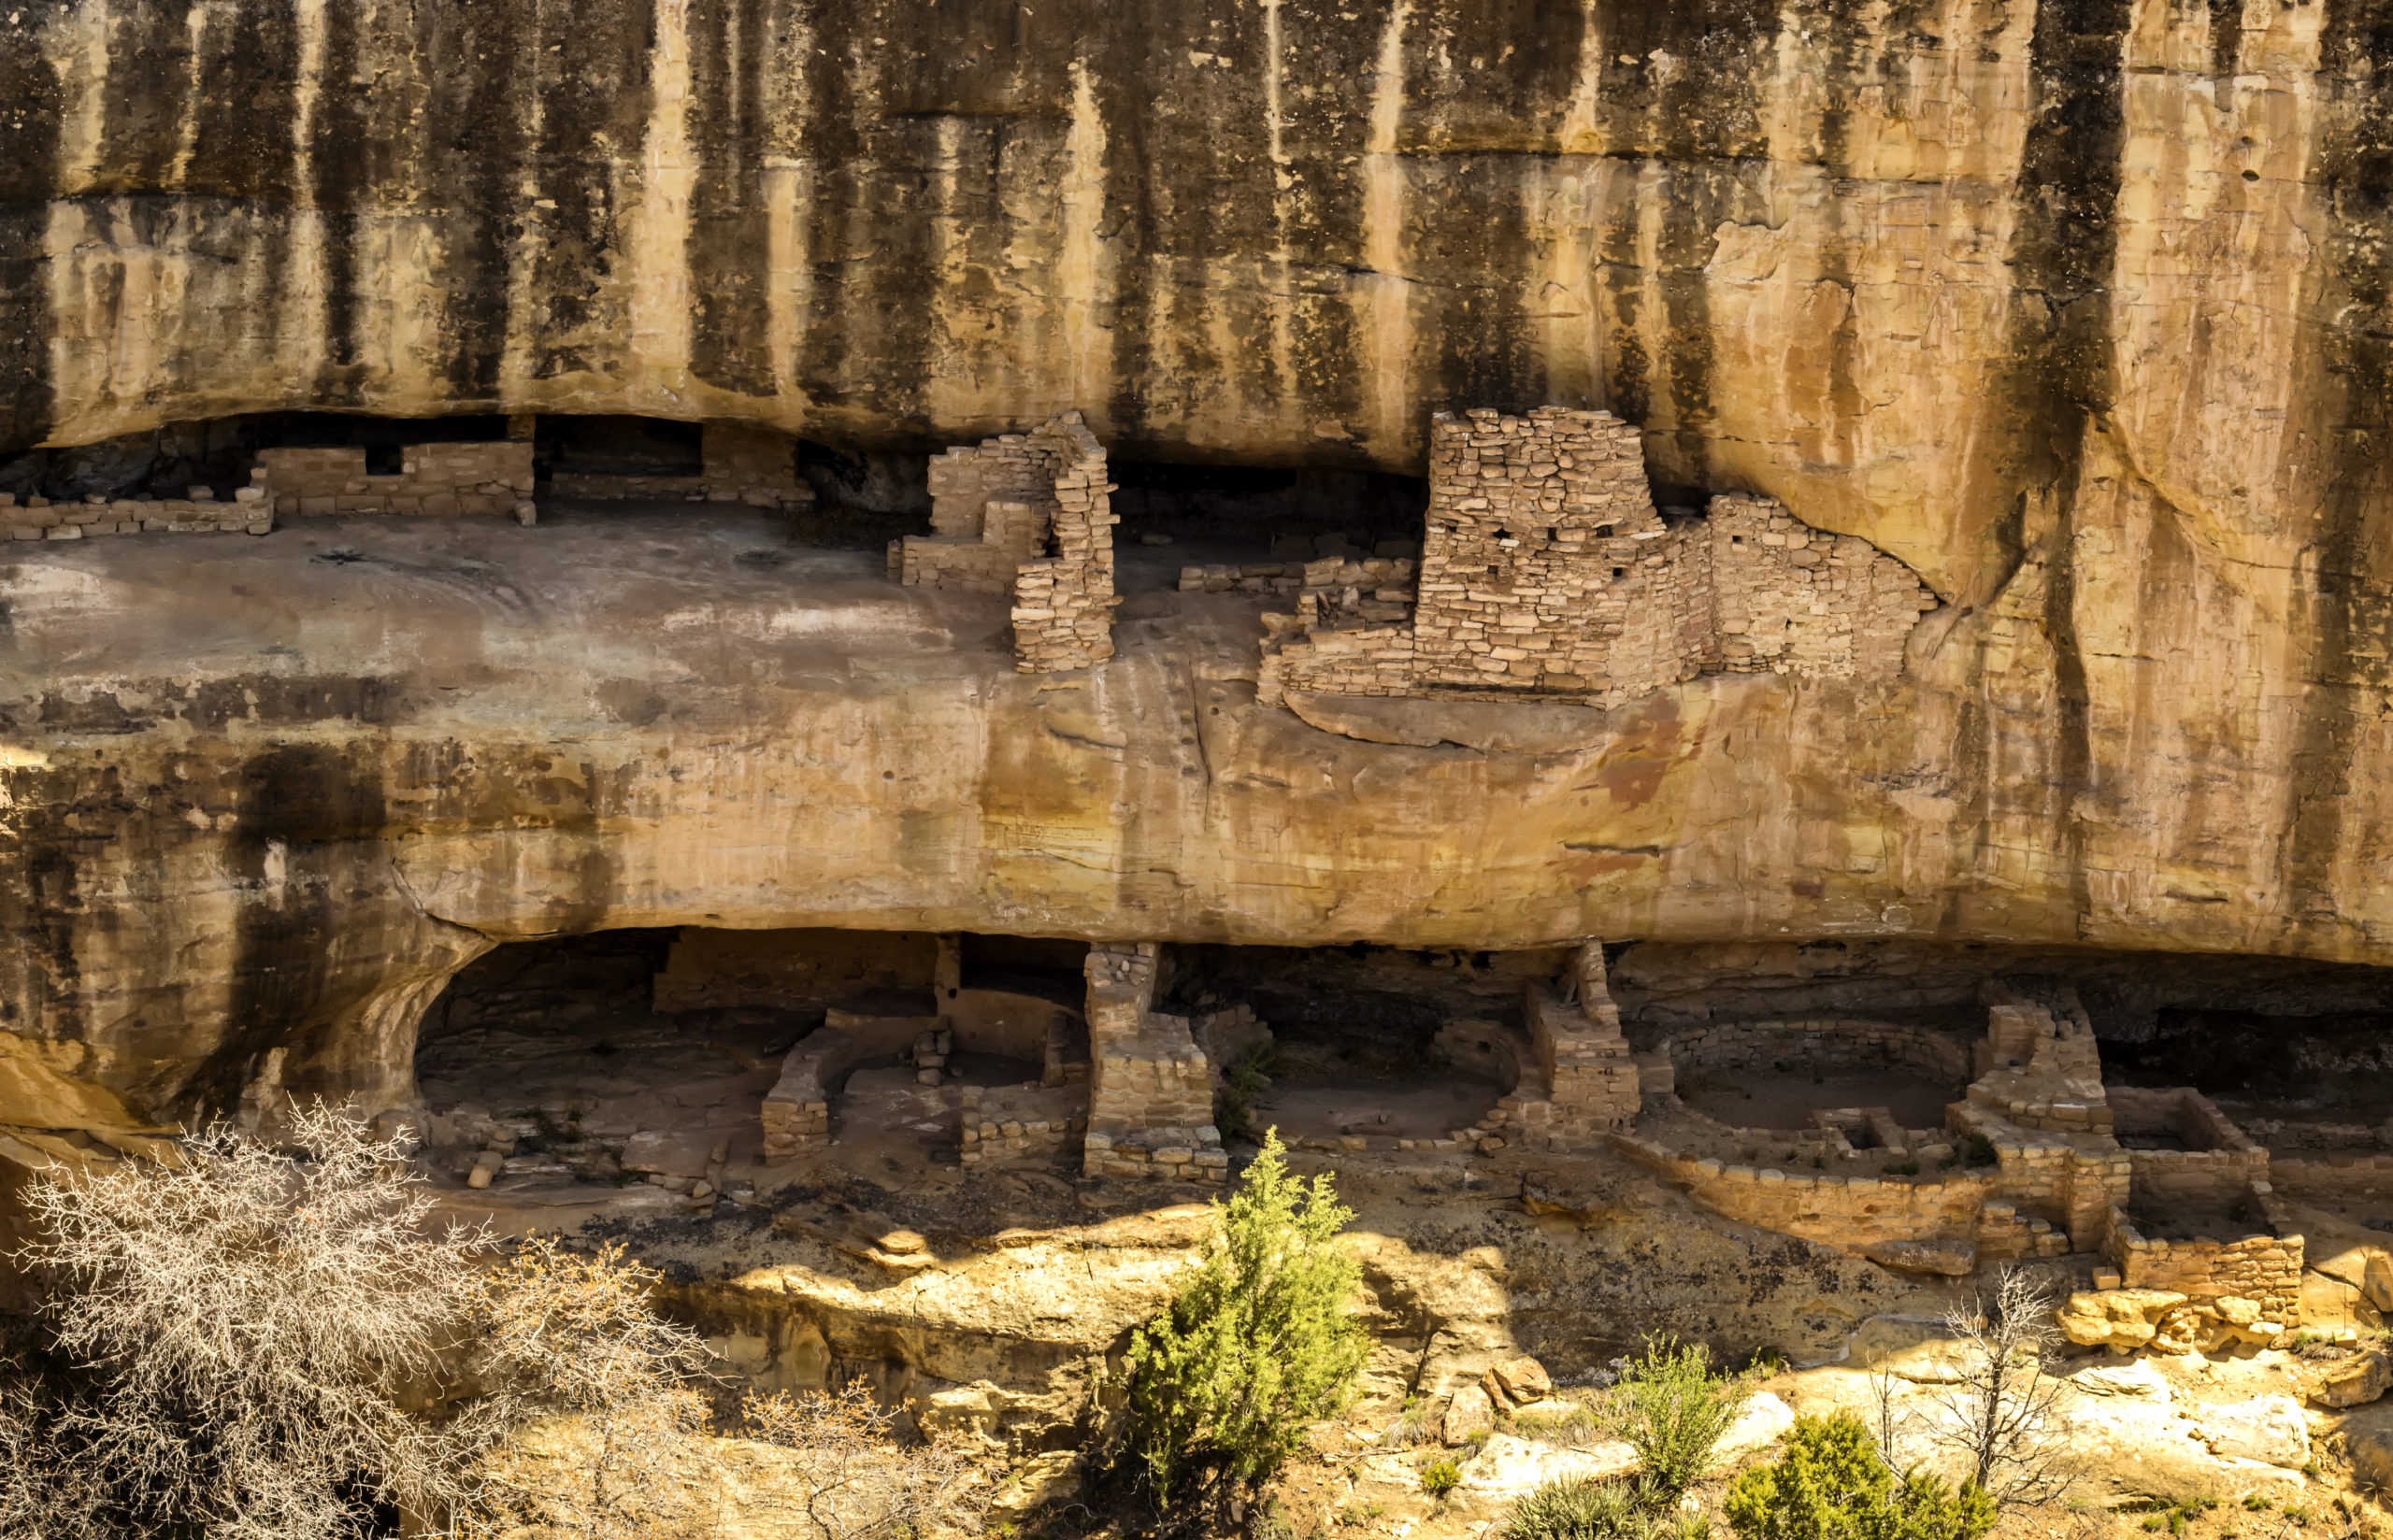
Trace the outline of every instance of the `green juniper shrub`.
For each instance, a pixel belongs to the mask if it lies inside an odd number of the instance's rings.
[[[1360,1281],[1360,1267],[1334,1240],[1352,1212],[1340,1205],[1326,1173],[1308,1184],[1286,1171],[1283,1147],[1273,1130],[1228,1200],[1211,1246],[1162,1315],[1134,1333],[1129,1349],[1128,1439],[1159,1509],[1187,1495],[1212,1502],[1267,1482],[1300,1447],[1307,1424],[1344,1411],[1369,1348],[1364,1331],[1344,1312]]]
[[[1641,1482],[1649,1506],[1658,1508],[1673,1503],[1703,1474],[1719,1441],[1741,1413],[1752,1390],[1746,1378],[1716,1373],[1703,1343],[1683,1344],[1668,1336],[1650,1336],[1615,1390],[1612,1404],[1619,1435],[1638,1452],[1642,1467]]]
[[[1848,1413],[1825,1419],[1798,1418],[1787,1437],[1783,1457],[1774,1463],[1747,1468],[1732,1481],[1723,1507],[1737,1540],[1983,1540],[1999,1517],[1993,1501],[1972,1482],[1956,1489],[1934,1476],[1917,1471],[1899,1478],[1887,1466],[1869,1428]]]

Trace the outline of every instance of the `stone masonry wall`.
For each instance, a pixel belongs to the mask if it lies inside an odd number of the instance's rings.
[[[1115,489],[1109,478],[1106,452],[1075,410],[1047,423],[1031,436],[1053,454],[1061,468],[1054,478],[1051,554],[1024,563],[1017,574],[1012,612],[1018,671],[1028,673],[1059,672],[1090,666],[1113,656],[1112,618],[1116,604],[1111,494]]]
[[[2267,1318],[2285,1326],[2301,1321],[2300,1281],[2304,1252],[2303,1236],[2256,1234],[2236,1240],[2146,1238],[2123,1214],[2117,1216],[2102,1250],[2119,1271],[2124,1288],[2171,1290],[2204,1304],[2228,1297],[2258,1302]]]
[[[1083,1087],[1019,1086],[961,1087],[961,1162],[965,1167],[1052,1166],[1062,1156],[1076,1135],[1084,1136],[1087,1127],[1087,1092]]]
[[[1956,1099],[1969,1079],[1969,1048],[1949,1035],[1923,1027],[1858,1019],[1730,1022],[1680,1031],[1661,1046],[1680,1070],[1699,1066],[1734,1067],[1787,1062],[1813,1066],[1900,1066],[1952,1084]]]
[[[1227,1159],[1212,1119],[1213,1077],[1206,1056],[1194,1041],[1187,1019],[1153,1011],[1160,950],[1156,943],[1092,946],[1084,964],[1088,985],[1086,1015],[1093,1063],[1084,1158],[1088,1175],[1176,1179],[1217,1183],[1226,1180]]]
[[[64,540],[149,533],[242,533],[264,535],[273,529],[273,515],[262,491],[249,487],[237,489],[232,502],[218,502],[211,488],[193,486],[181,499],[86,497],[77,502],[53,502],[36,493],[20,504],[14,493],[0,493],[0,535],[14,540]]]
[[[395,476],[368,475],[363,448],[276,449],[261,451],[251,476],[278,516],[377,513],[439,516],[526,514],[534,489],[533,445],[527,441],[507,440],[494,442],[419,444],[404,448],[401,472]]]
[[[1544,407],[1518,419],[1483,409],[1431,421],[1430,499],[1411,625],[1365,603],[1326,603],[1308,578],[1297,615],[1267,618],[1258,697],[1275,705],[1286,692],[1503,699],[1542,696],[1613,705],[1702,673],[1773,671],[1809,677],[1888,678],[1900,671],[1903,640],[1934,598],[1909,570],[1859,539],[1813,531],[1768,500],[1735,495],[1714,498],[1708,520],[1671,527],[1653,508],[1637,429],[1607,414]],[[1402,601],[1399,591],[1374,593],[1383,605]]]
[[[2130,1142],[2137,1134],[2167,1133],[2187,1145],[2185,1149],[2129,1149],[2133,1197],[2138,1203],[2177,1200],[2211,1205],[2230,1203],[2271,1180],[2271,1152],[2249,1138],[2207,1098],[2188,1088],[2167,1090],[2111,1086],[2107,1091],[2117,1134]]]
[[[1588,940],[1576,950],[1563,993],[1535,981],[1526,991],[1525,1020],[1553,1107],[1545,1142],[1552,1148],[1592,1148],[1605,1133],[1628,1127],[1641,1106],[1639,1074],[1608,990],[1601,943]],[[1540,1119],[1525,1116],[1524,1122],[1533,1129]]]
[[[1026,435],[1005,435],[974,447],[953,447],[928,464],[928,486],[933,498],[932,535],[902,538],[889,547],[890,575],[902,584],[1012,596],[1017,668],[1024,673],[1078,669],[1111,657],[1114,582],[1110,482],[1105,450],[1074,410]]]

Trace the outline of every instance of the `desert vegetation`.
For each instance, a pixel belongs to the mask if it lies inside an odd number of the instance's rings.
[[[1128,1446],[1140,1480],[1156,1507],[1221,1505],[1269,1480],[1299,1448],[1306,1424],[1344,1411],[1368,1348],[1365,1333],[1346,1312],[1360,1281],[1359,1265],[1334,1243],[1352,1213],[1340,1205],[1325,1173],[1308,1183],[1288,1173],[1277,1132],[1272,1132],[1222,1210],[1218,1233],[1165,1312],[1134,1334],[1128,1355]]]
[[[583,1253],[549,1235],[503,1246],[484,1230],[431,1225],[431,1201],[403,1155],[339,1110],[300,1109],[281,1142],[222,1127],[161,1148],[165,1159],[50,1172],[27,1190],[39,1234],[21,1260],[49,1290],[42,1332],[0,1391],[0,1534],[10,1540],[99,1540],[185,1533],[238,1540],[335,1540],[401,1533],[601,1539],[709,1535],[723,1519],[707,1467],[728,1433],[763,1450],[782,1488],[800,1494],[777,1529],[810,1540],[860,1540],[968,1525],[975,1511],[976,1474],[952,1443],[909,1440],[857,1385],[835,1394],[749,1400],[732,1427],[718,1427],[711,1354],[695,1332],[662,1318],[652,1302],[658,1276],[612,1246]]]

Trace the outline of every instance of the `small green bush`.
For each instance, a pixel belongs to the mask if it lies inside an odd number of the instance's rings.
[[[1342,1413],[1368,1352],[1368,1337],[1343,1309],[1360,1283],[1360,1267],[1335,1241],[1352,1213],[1338,1204],[1330,1177],[1322,1174],[1310,1185],[1287,1173],[1282,1143],[1273,1130],[1221,1212],[1221,1228],[1209,1250],[1163,1315],[1135,1333],[1129,1350],[1128,1435],[1158,1507],[1167,1507],[1191,1481],[1204,1498],[1267,1482],[1300,1447],[1306,1424]]]
[[[1440,1455],[1429,1459],[1421,1465],[1419,1472],[1420,1489],[1426,1494],[1440,1502],[1460,1486],[1461,1479],[1460,1463],[1454,1457]]]
[[[1583,1478],[1547,1481],[1516,1502],[1505,1522],[1508,1540],[1602,1540],[1639,1529],[1640,1515],[1626,1486]]]
[[[1631,1363],[1613,1397],[1617,1431],[1641,1457],[1647,1504],[1656,1509],[1675,1501],[1703,1474],[1718,1443],[1744,1408],[1751,1389],[1744,1379],[1713,1372],[1707,1347],[1656,1335],[1646,1340],[1641,1356]]]
[[[1956,1490],[1931,1475],[1914,1473],[1899,1479],[1888,1469],[1868,1427],[1847,1413],[1827,1419],[1798,1418],[1787,1438],[1784,1456],[1775,1463],[1745,1469],[1731,1484],[1724,1507],[1730,1527],[1740,1540],[1980,1540],[1994,1527],[1998,1515],[1994,1502],[1972,1482]]]
[[[1967,1165],[1970,1167],[1993,1166],[1999,1163],[1999,1153],[1989,1138],[1982,1134],[1971,1134],[1968,1143],[1965,1160]]]

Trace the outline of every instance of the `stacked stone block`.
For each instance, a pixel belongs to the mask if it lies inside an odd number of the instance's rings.
[[[2128,1152],[2132,1173],[2131,1195],[2138,1201],[2229,1204],[2271,1179],[2271,1152],[2249,1138],[2207,1098],[2188,1087],[2168,1090],[2114,1087],[2107,1091],[2118,1134],[2164,1133],[2174,1134],[2190,1148],[2181,1150],[2130,1148]]]
[[[237,488],[231,502],[218,502],[211,488],[193,486],[181,499],[85,497],[79,501],[54,502],[36,493],[20,503],[14,494],[0,493],[0,534],[12,540],[65,540],[150,533],[267,534],[273,529],[272,509],[261,489]]]
[[[1544,407],[1518,419],[1483,410],[1431,421],[1430,500],[1411,621],[1317,601],[1292,616],[1268,617],[1257,698],[1277,705],[1288,692],[1503,700],[1543,697],[1612,706],[1706,672],[1785,672],[1810,677],[1890,678],[1900,671],[1902,640],[1935,599],[1906,568],[1859,540],[1816,533],[1769,501],[1738,495],[1714,499],[1707,520],[1670,527],[1653,508],[1637,430],[1608,414]]]
[[[1552,1148],[1590,1148],[1603,1133],[1626,1128],[1635,1119],[1641,1105],[1640,1075],[1621,1028],[1619,1011],[1610,996],[1600,942],[1590,940],[1577,948],[1563,993],[1536,982],[1526,987],[1525,1018],[1536,1060],[1544,1079],[1552,1109],[1549,1119],[1524,1119],[1525,1126],[1545,1120],[1545,1143]]]
[[[2053,1003],[2026,996],[1998,983],[1987,986],[1989,1022],[1985,1073],[1970,1086],[1967,1099],[2022,1127],[2070,1133],[2110,1134],[2114,1119],[2101,1076],[2098,1047],[2090,1026],[2073,997]]]
[[[802,1038],[786,1053],[780,1077],[762,1103],[763,1153],[767,1160],[783,1159],[808,1149],[824,1148],[831,1142],[830,1090],[861,1062],[906,1052],[925,1034],[940,1031],[940,1018],[928,1009],[916,1013],[878,1008],[855,1009],[835,1006],[826,1011],[824,1025]]]
[[[2393,1154],[2343,1154],[2327,1158],[2291,1159],[2272,1155],[2269,1168],[2271,1184],[2289,1197],[2303,1200],[2363,1197],[2393,1197]]]
[[[2123,1212],[2115,1213],[2103,1252],[2118,1271],[2125,1288],[2170,1290],[2204,1305],[2228,1298],[2257,1302],[2267,1319],[2282,1326],[2298,1325],[2301,1319],[2300,1286],[2305,1239],[2300,1235],[2255,1234],[2232,1241],[2206,1239],[2164,1240],[2144,1237]]]
[[[896,541],[889,549],[890,575],[902,584],[1012,595],[1017,668],[1024,672],[1053,672],[1087,667],[1112,655],[1111,622],[1115,605],[1111,493],[1105,449],[1073,410],[1025,435],[1005,435],[974,447],[953,448],[929,464],[933,534]]]
[[[1088,1124],[1086,1093],[1082,1089],[1026,1085],[985,1088],[967,1086],[961,1089],[961,1163],[967,1167],[1048,1166],[1056,1163],[1076,1138],[1084,1138]]]
[[[1784,1170],[1688,1156],[1654,1140],[1622,1134],[1612,1136],[1612,1147],[1638,1163],[1685,1188],[1699,1205],[1733,1220],[1853,1250],[1892,1242],[1932,1241],[1977,1242],[1995,1183],[1983,1173],[1953,1172],[1913,1179],[1872,1176],[1856,1176]]]
[[[1112,656],[1111,620],[1116,604],[1111,492],[1105,451],[1082,423],[1078,411],[1042,426],[1033,438],[1045,441],[1062,467],[1053,481],[1053,555],[1025,563],[1017,575],[1013,612],[1018,671],[1030,673],[1067,671],[1089,666]]]
[[[1210,1183],[1225,1182],[1227,1162],[1212,1116],[1212,1076],[1207,1058],[1193,1039],[1187,1019],[1153,1011],[1161,951],[1155,943],[1092,946],[1085,965],[1088,989],[1086,1016],[1094,1064],[1084,1152],[1085,1169],[1092,1176],[1169,1178]]]
[[[394,476],[369,475],[363,448],[277,449],[261,451],[251,475],[278,517],[349,514],[523,516],[533,507],[533,446],[526,441],[418,444],[403,449],[401,472]]]

